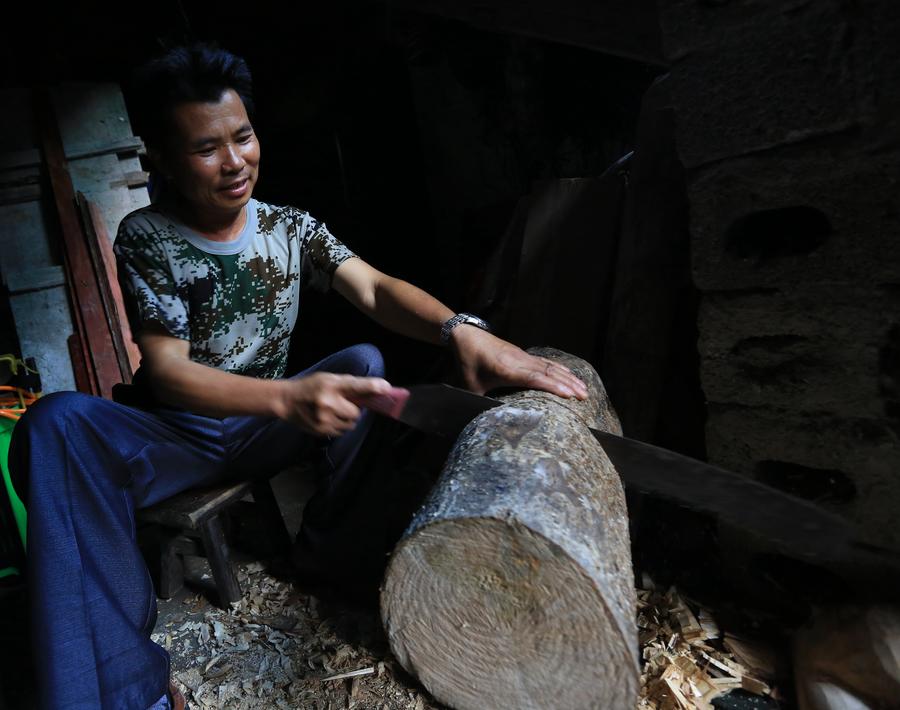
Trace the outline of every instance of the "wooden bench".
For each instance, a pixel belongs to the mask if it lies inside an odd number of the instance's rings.
[[[268,478],[246,481],[233,481],[217,486],[185,491],[155,505],[138,511],[137,520],[142,523],[151,523],[159,526],[160,533],[154,554],[158,554],[159,568],[157,595],[165,599],[173,597],[184,585],[184,555],[205,556],[209,563],[221,606],[225,607],[241,598],[242,592],[233,568],[223,520],[226,513],[250,493],[275,555],[289,552],[291,543],[289,535]]]

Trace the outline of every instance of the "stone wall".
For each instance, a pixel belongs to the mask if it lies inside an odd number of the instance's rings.
[[[872,541],[900,546],[900,528],[895,522],[900,503],[900,223],[900,124],[898,106],[900,66],[900,16],[891,0],[842,1],[710,0],[659,0],[664,49],[671,66],[669,86],[675,111],[678,151],[687,171],[694,281],[701,292],[699,339],[702,384],[708,403],[707,446],[710,460],[821,502],[855,520]]]

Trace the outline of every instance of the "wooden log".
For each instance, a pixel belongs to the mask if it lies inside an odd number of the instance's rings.
[[[483,413],[466,427],[450,454],[440,480],[392,554],[381,593],[381,614],[393,654],[440,701],[459,710],[491,708],[556,709],[577,708],[634,709],[639,685],[634,585],[625,499],[619,476],[586,426],[621,433],[620,426],[597,373],[585,361],[552,349],[531,350],[571,367],[588,385],[591,397],[585,402],[563,400],[547,393],[527,391],[504,396],[505,405]]]

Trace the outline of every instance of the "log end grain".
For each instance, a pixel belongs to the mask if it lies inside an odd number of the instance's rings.
[[[459,710],[494,707],[523,708],[631,708],[637,693],[637,673],[632,652],[595,582],[556,544],[513,519],[459,518],[434,522],[419,529],[396,549],[382,594],[382,613],[390,643],[401,664],[417,677],[437,699]]]

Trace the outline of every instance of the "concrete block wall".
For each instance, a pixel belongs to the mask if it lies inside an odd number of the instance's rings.
[[[871,541],[900,547],[900,527],[894,522],[900,505],[900,104],[896,87],[900,78],[899,12],[887,1],[659,0],[663,42],[671,67],[670,88],[675,115],[678,152],[687,170],[693,278],[702,295],[698,320],[701,379],[708,407],[707,444],[710,460],[818,501],[855,521]]]

